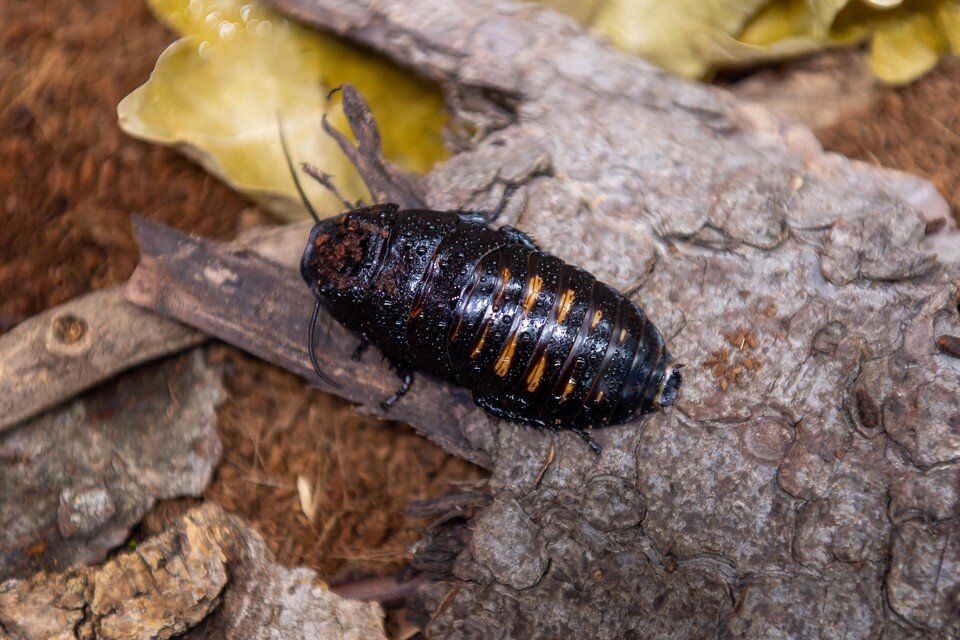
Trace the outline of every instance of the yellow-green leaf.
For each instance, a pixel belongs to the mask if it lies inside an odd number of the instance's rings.
[[[960,0],[672,0],[668,2],[653,0],[588,0],[578,6],[567,0],[541,0],[548,4],[586,21],[619,46],[676,73],[692,77],[707,77],[714,69],[749,65],[794,57],[833,47],[855,45],[871,40],[873,68],[880,79],[895,83],[911,80],[930,69],[941,55],[960,52]]]
[[[924,14],[917,14],[879,30],[874,36],[871,43],[871,66],[874,73],[878,78],[893,84],[905,83],[927,72],[935,66],[942,50],[941,41],[937,27],[932,16]]]
[[[676,73],[696,78],[707,72],[711,62],[703,53],[721,36],[740,32],[749,19],[765,4],[765,0],[673,0],[666,2],[659,0],[606,0],[596,13],[593,26],[619,46]]]
[[[947,45],[949,53],[956,54],[960,54],[960,3],[946,3],[940,5],[936,14],[939,30],[944,35]]]
[[[182,36],[161,55],[149,80],[124,99],[117,108],[121,126],[131,135],[158,143],[175,146],[237,189],[286,219],[301,218],[307,214],[298,199],[282,155],[277,123],[280,115],[295,161],[310,161],[332,175],[348,197],[358,198],[366,195],[359,177],[333,141],[320,130],[320,116],[329,106],[325,97],[329,88],[347,81],[354,83],[368,99],[382,129],[385,154],[404,169],[424,172],[445,155],[440,131],[444,123],[440,90],[378,57],[292,23],[255,2],[242,3],[235,0],[151,0],[155,14]],[[303,183],[318,210],[329,214],[340,210],[339,202],[308,178]],[[345,125],[338,108],[330,113],[331,122],[341,130]]]

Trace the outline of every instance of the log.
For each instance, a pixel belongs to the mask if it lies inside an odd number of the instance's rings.
[[[899,174],[824,153],[810,132],[715,88],[677,79],[599,41],[571,21],[542,7],[503,0],[273,0],[280,9],[309,24],[361,42],[444,84],[455,123],[469,123],[474,137],[457,141],[461,151],[417,183],[424,201],[436,208],[491,208],[508,184],[521,187],[502,220],[532,233],[548,250],[635,294],[687,368],[685,385],[672,411],[595,434],[605,450],[596,458],[567,433],[556,439],[516,425],[497,423],[471,408],[461,392],[421,377],[395,413],[453,452],[491,468],[492,501],[469,518],[469,533],[448,575],[435,577],[420,590],[427,637],[772,638],[955,636],[960,633],[957,481],[960,476],[960,358],[938,347],[938,336],[959,334],[960,237],[937,197],[905,202]],[[215,246],[198,242],[177,266],[159,265],[176,251],[148,252],[143,272],[200,277],[211,264],[213,279],[195,286],[158,277],[144,278],[142,302],[240,343],[256,354],[266,344],[303,375],[303,324],[288,324],[289,304],[306,320],[308,295],[260,288],[296,282],[294,275],[229,260]],[[331,326],[323,363],[344,383],[336,392],[370,404],[378,371],[387,392],[386,369],[374,363],[348,364],[351,337]],[[227,307],[237,315],[259,314],[259,332],[240,321],[225,322],[206,309]],[[263,300],[237,292],[247,286]]]

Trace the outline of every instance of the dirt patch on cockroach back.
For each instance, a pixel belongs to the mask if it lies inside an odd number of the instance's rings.
[[[175,38],[149,14],[142,0],[72,2],[68,0],[0,2],[0,165],[0,332],[53,305],[128,278],[138,259],[129,219],[133,211],[193,233],[226,240],[248,225],[268,221],[244,200],[173,151],[134,141],[118,130],[115,109],[120,99],[147,78],[159,54]],[[481,470],[449,457],[402,425],[358,416],[346,402],[308,389],[301,379],[225,346],[209,347],[208,356],[224,367],[228,398],[220,410],[218,425],[224,444],[224,459],[203,499],[223,505],[256,524],[282,562],[316,567],[328,581],[397,571],[407,556],[406,546],[416,538],[415,523],[402,514],[408,500],[450,493],[456,483],[480,479]],[[960,114],[960,62],[953,60],[913,86],[887,91],[873,111],[849,118],[822,136],[827,147],[860,158],[911,171],[934,181],[956,209],[960,209]],[[182,511],[189,501],[163,504],[146,519],[139,536],[155,532],[172,513]]]

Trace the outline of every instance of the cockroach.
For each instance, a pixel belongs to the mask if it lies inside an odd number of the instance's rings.
[[[353,205],[339,194],[328,176],[305,164],[304,170],[340,197],[348,211],[322,221],[308,202],[284,143],[289,170],[306,207],[315,221],[299,269],[316,300],[308,331],[308,354],[320,380],[336,385],[317,365],[314,348],[315,328],[321,307],[360,338],[358,353],[369,343],[377,346],[401,379],[399,389],[381,404],[385,411],[410,390],[415,371],[422,371],[471,390],[476,405],[499,418],[552,430],[569,429],[584,439],[597,454],[601,449],[589,435],[591,429],[628,422],[674,402],[683,378],[660,333],[637,304],[586,271],[540,249],[530,236],[511,226],[490,227],[510,197],[509,188],[499,206],[491,212],[400,209],[396,204]]]

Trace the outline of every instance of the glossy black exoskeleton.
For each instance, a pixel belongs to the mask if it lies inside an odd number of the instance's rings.
[[[309,332],[310,355],[317,375],[335,385],[317,366],[313,343],[317,315],[321,307],[361,338],[361,348],[370,342],[380,349],[403,381],[398,391],[382,403],[385,411],[411,388],[414,371],[423,371],[471,390],[478,406],[501,418],[553,430],[570,429],[585,439],[597,453],[601,449],[588,435],[591,429],[627,422],[674,402],[683,379],[658,330],[635,303],[591,274],[539,249],[530,237],[509,225],[493,229],[487,223],[495,219],[504,203],[493,213],[404,209],[390,203],[356,208],[344,200],[349,212],[319,221],[304,197],[304,201],[316,220],[301,260],[301,274],[317,300]],[[305,166],[309,173],[336,193],[327,175]]]

